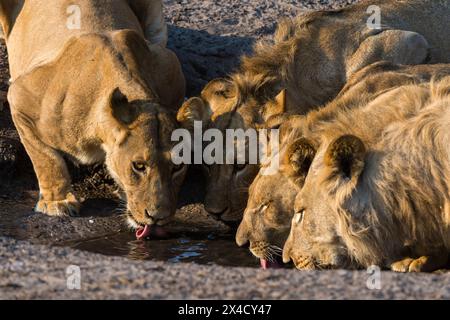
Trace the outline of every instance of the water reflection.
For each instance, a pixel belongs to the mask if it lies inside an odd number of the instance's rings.
[[[78,242],[71,245],[73,248],[113,256],[122,256],[137,260],[154,260],[165,261],[173,263],[190,262],[201,264],[213,264],[225,266],[258,267],[259,265],[258,261],[249,253],[248,249],[237,247],[232,236],[217,236],[213,234],[205,235],[185,235],[179,237],[162,240],[151,240],[143,241],[135,239],[133,234],[129,233],[121,233],[115,235]]]

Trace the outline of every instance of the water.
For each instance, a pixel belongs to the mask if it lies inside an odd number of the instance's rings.
[[[172,263],[192,262],[207,265],[216,265],[236,267],[250,267],[255,268],[259,267],[259,263],[257,259],[251,255],[247,248],[239,248],[234,241],[234,236],[220,236],[212,234],[206,235],[184,235],[173,238],[161,240],[136,240],[133,234],[127,233],[120,233],[113,235],[95,239],[85,240],[71,244],[72,248],[110,256],[120,256],[129,258],[135,260],[151,260],[164,261]]]
[[[78,240],[64,240],[56,243],[50,233],[65,233],[69,236],[78,237],[81,230],[88,236],[92,236],[91,226],[84,221],[92,217],[108,217],[115,208],[107,203],[91,201],[84,209],[85,218],[73,218],[63,219],[53,218],[31,212],[30,208],[34,206],[38,194],[33,194],[33,196],[19,201],[4,201],[0,198],[0,235],[6,235],[23,240],[38,239],[46,244],[68,246],[77,249],[110,256],[119,256],[137,260],[154,260],[175,263],[193,262],[198,264],[230,266],[235,267],[259,267],[259,261],[253,257],[247,248],[240,248],[235,244],[234,235],[196,234],[178,233],[165,240],[136,240],[134,233],[130,232],[117,233],[108,236]],[[97,229],[103,233],[107,230],[100,224]]]

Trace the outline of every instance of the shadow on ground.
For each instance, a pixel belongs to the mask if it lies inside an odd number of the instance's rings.
[[[169,27],[169,42],[168,47],[176,53],[182,65],[187,82],[187,97],[198,95],[203,87],[212,79],[225,76],[233,71],[239,64],[239,57],[244,54],[247,54],[251,52],[254,39],[249,37],[225,36],[219,36],[211,34],[205,31],[194,30],[177,27],[173,25]]]

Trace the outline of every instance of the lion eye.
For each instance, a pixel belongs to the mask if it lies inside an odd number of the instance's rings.
[[[145,163],[141,162],[133,162],[132,164],[133,170],[140,173],[145,172],[147,167]]]
[[[297,212],[294,216],[294,219],[293,220],[295,224],[297,224],[301,222],[303,220],[305,212],[305,209],[300,210],[298,213]]]

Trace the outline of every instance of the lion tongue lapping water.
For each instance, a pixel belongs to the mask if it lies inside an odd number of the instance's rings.
[[[145,227],[141,227],[136,230],[136,237],[138,240],[142,240],[150,236],[152,236],[158,238],[163,238],[167,237],[168,233],[167,232],[163,227],[155,225],[145,225]]]
[[[279,262],[275,261],[271,261],[264,259],[260,259],[260,264],[262,269],[266,270],[267,269],[279,269],[283,267]]]

